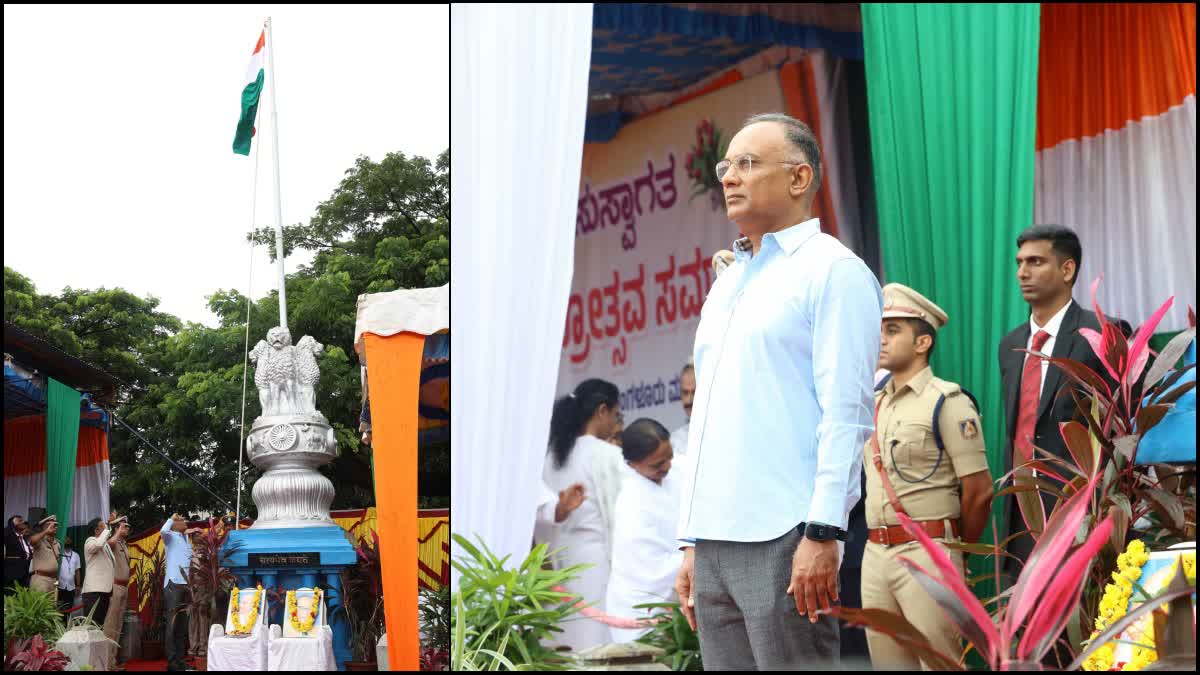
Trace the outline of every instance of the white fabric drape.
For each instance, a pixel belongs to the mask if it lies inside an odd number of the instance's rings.
[[[1136,327],[1146,320],[1168,297],[1175,295],[1175,302],[1156,330],[1160,332],[1187,328],[1187,304],[1195,305],[1196,289],[1196,100],[1191,94],[1182,103],[1161,114],[1128,123],[1125,127],[1088,138],[1068,140],[1036,154],[1035,222],[1068,225],[1078,232],[1084,251],[1075,298],[1090,308],[1087,287],[1099,274],[1105,275],[1097,295],[1104,312],[1125,319]]]
[[[452,262],[452,324],[456,329],[451,395],[452,479],[451,531],[472,540],[478,535],[497,556],[511,555],[510,566],[527,556],[532,536],[572,275],[576,205],[580,175],[591,49],[592,9],[591,4],[451,5]],[[458,572],[452,571],[452,588],[457,588]],[[452,544],[452,557],[462,553]]]

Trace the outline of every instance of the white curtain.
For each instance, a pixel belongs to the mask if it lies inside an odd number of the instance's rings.
[[[530,548],[573,269],[576,204],[580,176],[591,48],[592,12],[591,4],[451,5],[451,158],[452,246],[451,321],[454,331],[451,407],[452,460],[451,531],[475,541],[477,535],[499,557],[511,554],[510,565],[520,564]],[[452,544],[451,555],[456,558],[463,552]],[[452,572],[452,588],[457,588],[458,572]]]
[[[1084,139],[1069,139],[1036,154],[1035,222],[1068,225],[1077,231],[1084,251],[1074,298],[1090,308],[1089,285],[1098,275],[1104,274],[1097,296],[1104,312],[1127,320],[1137,328],[1169,297],[1175,295],[1174,304],[1156,330],[1160,332],[1187,328],[1187,305],[1196,306],[1196,99],[1191,95],[1162,114],[1130,122],[1122,128]]]

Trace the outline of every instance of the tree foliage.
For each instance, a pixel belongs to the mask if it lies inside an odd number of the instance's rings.
[[[121,289],[84,291],[67,288],[57,295],[39,294],[30,280],[5,266],[5,318],[128,383],[116,404],[116,414],[230,504],[236,502],[239,443],[261,411],[251,369],[246,368],[246,297],[235,289],[219,289],[206,299],[219,324],[214,329],[157,311],[157,298],[141,299]],[[353,343],[357,299],[360,294],[445,284],[449,277],[449,151],[435,161],[391,152],[379,163],[361,156],[309,222],[284,228],[285,248],[317,251],[313,263],[287,274],[288,326],[295,341],[308,334],[325,345],[316,405],[335,429],[340,456],[321,470],[336,486],[335,508],[357,508],[375,504],[369,448],[362,444],[358,430],[361,396],[360,365]],[[137,529],[161,520],[170,512],[223,512],[224,506],[118,425],[110,435],[114,508],[130,514]],[[249,336],[251,347],[279,320],[277,291],[251,306]],[[449,447],[421,447],[421,468],[449,475]],[[246,461],[241,511],[253,518],[255,513],[249,489],[260,473]],[[250,232],[247,240],[275,248],[272,230]],[[444,496],[428,495],[422,505],[447,505]],[[245,397],[245,429],[241,428],[243,392]]]

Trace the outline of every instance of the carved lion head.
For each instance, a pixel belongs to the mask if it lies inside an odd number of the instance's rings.
[[[279,349],[291,345],[291,338],[289,330],[284,327],[276,326],[269,330],[267,336],[267,340],[274,348]]]

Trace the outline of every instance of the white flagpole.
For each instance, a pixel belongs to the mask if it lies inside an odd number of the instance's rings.
[[[268,17],[266,26],[267,34],[267,45],[268,71],[270,79],[271,99],[271,125],[273,133],[274,176],[275,198],[275,217],[276,251],[278,266],[280,314],[280,327],[287,328],[284,261],[284,250],[282,228],[278,131],[276,103],[277,99],[277,92],[275,84],[275,64],[273,54],[273,39],[271,27],[271,18]]]

